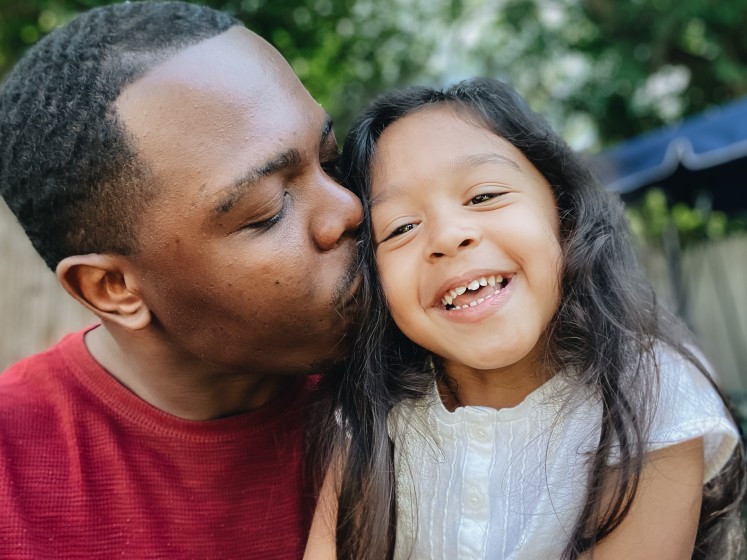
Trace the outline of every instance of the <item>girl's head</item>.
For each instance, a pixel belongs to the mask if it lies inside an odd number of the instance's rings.
[[[368,256],[371,266],[377,270],[383,291],[380,306],[386,300],[395,323],[408,338],[451,363],[461,363],[481,370],[534,363],[541,358],[550,367],[584,359],[576,352],[580,341],[564,336],[579,330],[579,323],[593,320],[582,312],[578,298],[620,288],[617,277],[623,267],[634,268],[632,255],[620,241],[624,234],[619,206],[594,183],[584,163],[551,128],[512,88],[498,81],[477,78],[441,91],[421,87],[392,93],[377,100],[353,127],[344,145],[343,170],[351,187],[362,197],[367,209]],[[615,308],[600,305],[597,312],[615,315]],[[474,291],[468,289],[483,279],[489,284]],[[619,255],[617,265],[609,259]]]
[[[346,459],[341,485],[337,528],[338,558],[383,558],[392,550],[394,521],[391,443],[387,435],[387,414],[398,401],[430,395],[440,360],[430,360],[431,352],[442,358],[447,374],[456,366],[487,370],[517,366],[519,374],[529,367],[542,374],[563,369],[569,380],[592,388],[602,403],[601,438],[590,464],[589,491],[563,558],[575,558],[617,527],[626,516],[640,479],[648,423],[656,402],[656,345],[663,342],[701,367],[687,347],[687,331],[659,306],[636,260],[618,200],[597,185],[584,162],[508,85],[492,80],[475,78],[442,91],[422,87],[393,92],[378,99],[354,124],[345,142],[341,164],[343,179],[363,200],[366,213],[362,246],[368,269],[370,304],[344,374],[324,378],[333,397],[322,431]],[[741,454],[737,453],[704,495],[697,547],[715,558],[741,541],[737,507],[742,479]],[[613,477],[608,467],[613,453],[619,465]]]
[[[532,359],[532,355],[557,308],[559,296],[559,221],[552,189],[544,177],[517,148],[471,116],[441,103],[406,115],[383,130],[370,166],[369,199],[372,231],[379,277],[393,319],[405,336],[442,358],[447,369],[457,364],[480,370],[513,367]]]

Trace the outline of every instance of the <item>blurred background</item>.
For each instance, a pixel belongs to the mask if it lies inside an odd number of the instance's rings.
[[[340,141],[353,117],[377,94],[394,87],[418,83],[445,85],[476,74],[509,80],[578,150],[589,156],[605,186],[622,194],[643,262],[661,300],[687,320],[717,370],[720,383],[747,416],[747,170],[747,0],[627,0],[218,0],[201,2],[232,13],[282,52],[310,91],[334,117]],[[31,247],[4,203],[0,203],[0,369],[20,358],[51,345],[65,332],[93,323],[95,319],[64,293]],[[0,77],[8,70],[26,48],[79,12],[108,2],[96,0],[0,0]]]

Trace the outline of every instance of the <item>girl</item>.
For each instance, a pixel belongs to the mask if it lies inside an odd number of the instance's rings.
[[[597,186],[581,160],[511,88],[492,80],[471,80],[442,92],[421,88],[392,93],[378,100],[355,124],[343,147],[343,173],[349,185],[363,198],[367,213],[364,248],[371,272],[371,306],[347,373],[343,376],[328,405],[335,413],[323,430],[335,435],[326,442],[335,460],[325,481],[309,544],[308,557],[381,558],[453,559],[458,558],[564,559],[581,558],[734,558],[742,541],[738,507],[743,485],[743,454],[736,425],[682,326],[659,306],[637,266],[618,202]]]

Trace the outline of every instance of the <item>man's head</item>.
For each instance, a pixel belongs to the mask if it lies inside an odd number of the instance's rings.
[[[131,145],[118,117],[114,103],[123,88],[140,77],[159,61],[188,46],[219,34],[238,23],[231,16],[202,7],[175,2],[123,4],[92,10],[41,40],[19,63],[5,80],[0,97],[0,192],[25,229],[34,246],[52,271],[64,257],[76,254],[113,252],[128,255],[137,249],[136,218],[155,191],[146,170],[136,159],[136,148]]]
[[[351,235],[361,218],[359,201],[326,175],[338,153],[327,115],[310,97],[277,51],[226,15],[200,6],[170,2],[124,4],[92,10],[40,42],[15,68],[0,91],[0,190],[44,260],[56,270],[64,286],[117,332],[150,329],[178,360],[198,360],[225,370],[298,371],[329,359],[349,323],[348,310],[356,274],[355,241]]]

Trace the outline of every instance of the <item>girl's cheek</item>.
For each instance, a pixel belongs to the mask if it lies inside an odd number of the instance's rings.
[[[402,284],[401,280],[398,280],[390,275],[386,274],[379,278],[383,291],[386,304],[392,316],[395,320],[404,314],[408,301],[412,299],[412,294],[402,289],[402,286],[412,286],[411,282]]]

